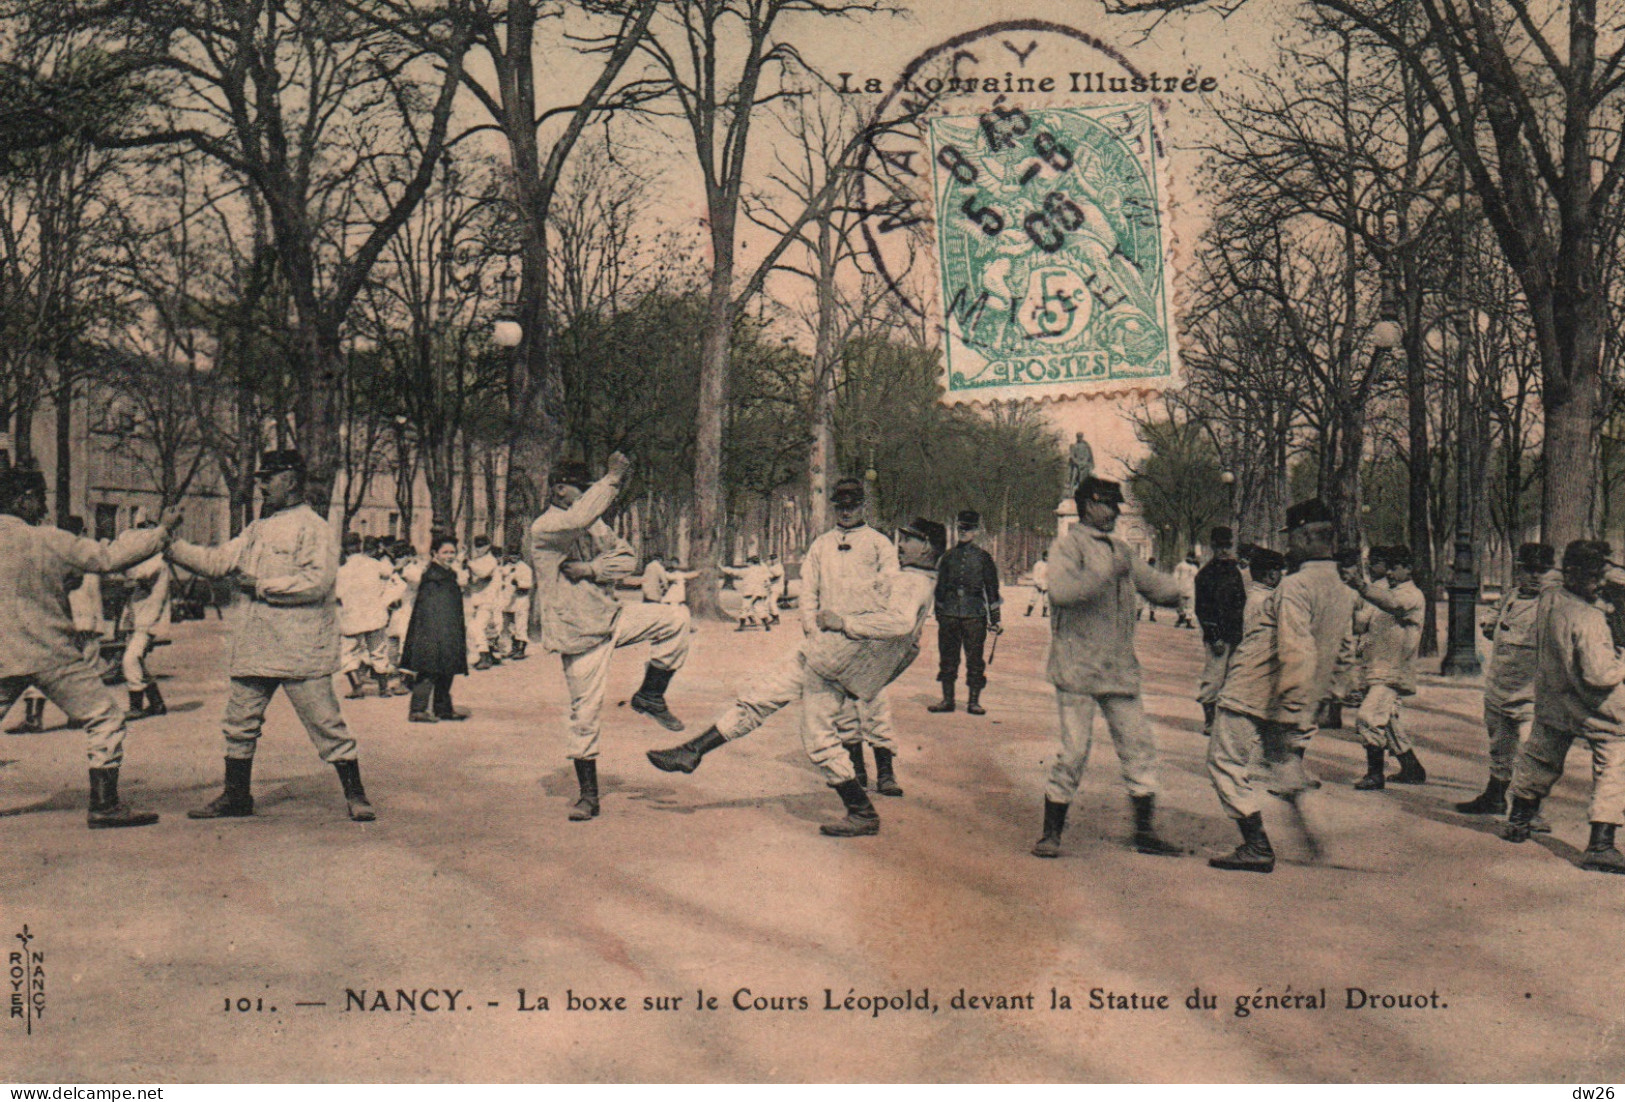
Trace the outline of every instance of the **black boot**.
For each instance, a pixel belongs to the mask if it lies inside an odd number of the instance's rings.
[[[225,780],[222,794],[205,806],[186,812],[190,819],[210,819],[224,817],[252,817],[254,805],[251,793],[252,758],[225,758]]]
[[[376,820],[376,814],[369,802],[363,787],[357,759],[337,761],[333,763],[338,774],[347,804],[350,820],[360,822],[368,822]]]
[[[967,703],[966,710],[968,714],[979,716],[987,714],[984,708],[980,705],[979,701],[981,689],[967,689]]]
[[[668,731],[683,731],[684,725],[667,707],[664,695],[675,671],[660,668],[651,664],[646,666],[643,684],[630,700],[633,711],[650,716]]]
[[[151,716],[160,716],[167,715],[167,707],[156,683],[149,685],[146,690],[146,715]]]
[[[1455,803],[1455,810],[1464,814],[1485,815],[1499,815],[1506,814],[1508,781],[1491,777],[1484,792],[1470,801]]]
[[[362,699],[365,695],[364,683],[357,671],[349,671],[345,674],[350,686],[350,690],[346,695],[346,699]]]
[[[689,774],[696,770],[705,754],[725,744],[726,740],[713,725],[700,735],[686,743],[668,749],[648,751],[646,756],[652,765],[665,772],[678,772]]]
[[[432,680],[428,676],[418,675],[412,684],[408,718],[409,722],[431,723],[437,722],[437,718],[431,711],[433,688]]]
[[[578,800],[572,807],[568,816],[570,821],[586,821],[598,816],[600,809],[598,784],[596,766],[596,759],[574,759],[574,766],[580,791]]]
[[[1343,728],[1342,709],[1342,703],[1337,700],[1328,700],[1323,704],[1318,726],[1323,729],[1339,729]]]
[[[1043,834],[1031,851],[1034,856],[1044,858],[1055,858],[1059,856],[1062,836],[1070,805],[1065,803],[1057,803],[1046,798],[1044,804],[1044,819]]]
[[[861,740],[853,743],[846,744],[845,748],[853,765],[855,780],[860,788],[867,788],[868,778],[864,756],[864,746]]]
[[[927,710],[932,713],[952,713],[955,709],[955,689],[954,682],[942,682],[942,697],[939,703],[928,705]]]
[[[89,829],[100,829],[143,826],[155,823],[160,819],[157,813],[135,812],[120,801],[118,791],[118,767],[107,768],[93,768],[89,770],[90,796],[87,823]]]
[[[390,680],[391,682],[390,674],[386,672],[373,671],[373,678],[378,690],[378,695],[380,699],[386,698],[392,695]]]
[[[844,782],[834,787],[846,807],[847,814],[845,818],[835,823],[827,823],[820,826],[821,833],[828,836],[843,837],[865,836],[879,834],[880,820],[862,785],[854,780]]]
[[[18,724],[8,729],[9,734],[22,734],[39,733],[43,731],[43,712],[44,700],[24,699],[25,713],[23,720]]]
[[[1243,837],[1243,843],[1229,855],[1209,859],[1210,867],[1233,871],[1272,872],[1275,861],[1274,853],[1264,828],[1261,813],[1255,812],[1236,822]]]
[[[1520,843],[1527,841],[1531,833],[1531,824],[1537,813],[1541,802],[1540,798],[1528,798],[1514,795],[1511,800],[1511,806],[1507,823],[1502,833],[1502,837],[1509,842]]]
[[[873,750],[876,771],[875,788],[877,793],[890,797],[900,797],[905,794],[895,778],[893,767],[894,752],[877,746]]]
[[[146,703],[146,694],[144,690],[128,690],[129,705],[126,715],[126,720],[131,721],[144,718],[149,714]]]
[[[512,654],[509,658],[513,661],[523,661],[526,657],[527,640],[523,638],[519,638],[514,641]]]
[[[1590,839],[1581,861],[1580,868],[1591,871],[1625,875],[1625,856],[1615,846],[1616,824],[1592,822]]]
[[[1155,807],[1155,795],[1131,796],[1135,825],[1133,839],[1133,844],[1137,852],[1150,855],[1169,856],[1183,856],[1183,851],[1178,847],[1163,841],[1157,834],[1154,827]]]
[[[1407,751],[1399,756],[1400,771],[1386,779],[1389,783],[1418,785],[1426,783],[1427,773],[1415,755],[1414,751]]]
[[[1365,750],[1367,761],[1367,773],[1352,786],[1358,791],[1382,790],[1385,786],[1384,766],[1385,762],[1385,748],[1366,746]]]
[[[1205,703],[1201,705],[1203,711],[1204,719],[1203,727],[1202,731],[1203,737],[1211,737],[1213,725],[1216,718],[1216,704],[1212,703]]]

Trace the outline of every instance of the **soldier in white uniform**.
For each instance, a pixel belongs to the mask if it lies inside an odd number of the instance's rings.
[[[467,563],[467,586],[465,599],[468,660],[473,670],[485,670],[499,663],[492,657],[492,640],[503,598],[497,579],[499,563],[486,536],[477,536],[474,540],[472,553]]]
[[[1208,750],[1208,771],[1222,806],[1237,824],[1244,841],[1231,854],[1210,859],[1209,866],[1232,871],[1272,872],[1275,854],[1266,834],[1249,767],[1260,754],[1277,773],[1277,793],[1290,800],[1298,800],[1309,785],[1301,760],[1313,731],[1318,701],[1324,697],[1337,657],[1352,620],[1355,595],[1345,583],[1334,560],[1337,530],[1331,513],[1318,498],[1292,505],[1287,514],[1289,554],[1302,564],[1259,606],[1249,597],[1243,639],[1232,656],[1218,700],[1218,711]]]
[[[262,500],[261,517],[225,545],[207,548],[176,540],[167,553],[173,563],[209,577],[229,576],[236,584],[228,616],[233,628],[229,696],[222,725],[226,744],[224,792],[213,801],[187,814],[196,819],[252,816],[254,807],[251,786],[253,760],[268,704],[279,687],[283,690],[324,762],[332,763],[340,779],[351,820],[372,821],[376,816],[362,785],[355,743],[344,722],[331,680],[339,665],[338,609],[334,593],[340,546],[331,525],[304,502],[305,466],[297,450],[266,451],[255,476]]]
[[[504,568],[505,573],[504,584],[509,595],[503,617],[501,640],[504,656],[514,661],[526,659],[527,635],[535,573],[516,550],[508,555]]]
[[[1119,484],[1089,476],[1074,493],[1080,522],[1054,540],[1047,561],[1053,628],[1046,675],[1057,691],[1060,747],[1045,790],[1043,834],[1032,850],[1034,857],[1057,858],[1066,818],[1087,764],[1097,710],[1103,714],[1115,746],[1135,817],[1133,845],[1141,853],[1175,857],[1183,852],[1159,838],[1154,826],[1158,757],[1157,745],[1141,703],[1141,673],[1134,646],[1137,595],[1152,604],[1177,605],[1181,595],[1175,579],[1145,564],[1127,544],[1112,536],[1123,500]]]
[[[1427,775],[1404,728],[1402,712],[1404,698],[1416,692],[1415,662],[1419,646],[1426,600],[1411,580],[1412,558],[1409,547],[1382,547],[1380,557],[1388,568],[1385,586],[1358,580],[1354,589],[1369,607],[1365,652],[1368,687],[1358,713],[1357,727],[1366,751],[1368,773],[1353,785],[1357,791],[1383,790],[1386,783],[1423,784]],[[1394,777],[1384,777],[1385,754],[1392,752],[1401,765]]]
[[[45,481],[40,471],[13,468],[0,471],[0,621],[8,626],[0,635],[0,715],[30,686],[36,687],[86,731],[90,794],[87,825],[92,829],[144,826],[158,821],[157,814],[133,811],[119,799],[118,786],[126,730],[123,712],[86,656],[68,609],[68,584],[77,576],[114,572],[134,565],[161,551],[182,518],[178,510],[166,510],[159,528],[129,531],[109,546],[39,523],[45,518]]]
[[[1454,805],[1457,811],[1467,814],[1504,815],[1507,811],[1507,793],[1520,747],[1528,735],[1534,719],[1534,694],[1537,663],[1535,627],[1539,598],[1544,588],[1561,584],[1561,575],[1553,573],[1554,549],[1542,543],[1525,543],[1518,550],[1515,586],[1504,595],[1492,619],[1482,630],[1494,646],[1484,677],[1484,713],[1489,742],[1489,779],[1485,791],[1473,800]]]
[[[800,699],[803,703],[801,735],[806,752],[844,802],[847,818],[820,828],[823,834],[841,837],[872,835],[879,832],[879,818],[853,768],[851,756],[841,754],[842,722],[855,703],[873,699],[917,657],[919,632],[935,604],[936,563],[946,546],[946,529],[940,524],[918,517],[913,524],[899,529],[900,570],[879,580],[884,599],[875,610],[842,614],[826,608],[818,613],[816,628],[785,664],[768,674],[730,706],[701,736],[679,746],[648,752],[649,762],[665,772],[693,773],[708,752],[749,733],[775,712]]]
[[[409,624],[418,587],[426,564],[409,542],[401,540],[392,547],[393,583],[391,589],[391,609],[387,632],[390,667],[396,671],[390,682],[390,695],[407,695],[410,691],[403,682],[399,669],[399,658]]]
[[[584,463],[560,462],[552,472],[549,508],[531,525],[528,538],[536,585],[530,638],[560,656],[572,704],[568,755],[574,765],[581,794],[568,815],[573,822],[594,819],[600,810],[596,764],[599,751],[600,717],[610,658],[616,648],[649,641],[651,649],[642,684],[629,703],[634,711],[648,715],[670,731],[684,728],[667,707],[664,694],[674,674],[686,662],[690,638],[690,618],[686,607],[647,603],[621,605],[614,595],[614,585],[631,575],[637,563],[633,551],[601,519],[617,495],[631,461],[618,452],[611,455],[607,475],[594,483]]]
[[[360,537],[352,532],[345,537],[345,557],[337,571],[334,593],[339,605],[339,628],[342,639],[341,671],[350,683],[349,699],[361,699],[365,694],[364,669],[370,670],[380,697],[390,695],[389,678],[391,671],[387,641],[390,602],[395,595],[395,574],[390,565],[366,553]]]
[[[130,704],[128,719],[166,715],[167,709],[159,689],[147,668],[146,657],[152,648],[159,626],[167,621],[169,613],[169,597],[172,580],[171,570],[160,553],[125,571],[125,577],[131,588],[127,609],[131,626],[122,660],[122,669]],[[135,528],[150,528],[155,525],[149,516],[141,515],[136,519]]]
[[[832,489],[831,501],[836,526],[815,538],[801,565],[800,611],[806,636],[816,636],[818,613],[827,609],[844,615],[874,611],[885,601],[875,586],[878,580],[899,570],[897,551],[888,538],[865,522],[866,485],[858,478],[842,478]],[[864,757],[865,742],[872,748],[876,768],[876,792],[900,798],[904,792],[894,777],[896,744],[888,694],[882,691],[869,700],[854,700],[841,718],[842,741],[851,757],[856,777],[866,787],[868,780]]]
[[[1195,553],[1191,552],[1187,557],[1173,568],[1172,575],[1180,589],[1180,598],[1175,626],[1194,628],[1198,626],[1194,617],[1195,580],[1200,568]]]
[[[1606,542],[1581,540],[1568,544],[1563,555],[1563,584],[1541,592],[1536,617],[1537,662],[1534,725],[1520,752],[1511,786],[1512,802],[1504,837],[1513,843],[1527,841],[1540,803],[1563,774],[1566,754],[1577,737],[1589,745],[1593,780],[1589,809],[1590,837],[1580,867],[1590,871],[1625,875],[1625,860],[1615,843],[1616,830],[1625,820],[1625,662],[1616,646],[1605,614],[1595,603],[1609,569],[1610,546]]]
[[[720,569],[723,574],[736,580],[736,591],[742,602],[736,631],[744,631],[749,626],[760,625],[766,632],[771,630],[772,616],[769,607],[769,594],[772,580],[769,568],[761,562],[759,556],[753,555],[748,558],[746,567],[738,568],[725,566]]]

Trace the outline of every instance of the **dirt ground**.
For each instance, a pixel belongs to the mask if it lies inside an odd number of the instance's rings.
[[[676,739],[623,705],[640,677],[642,653],[617,655],[605,717],[602,818],[584,825],[565,821],[575,782],[564,753],[562,673],[545,653],[457,682],[466,724],[407,725],[405,699],[345,702],[379,821],[347,822],[335,773],[319,762],[284,701],[274,704],[254,774],[260,813],[253,820],[187,821],[219,787],[226,636],[217,621],[177,626],[155,658],[172,714],[132,725],[123,780],[126,797],[165,818],[145,830],[86,831],[82,735],[64,729],[0,740],[0,932],[9,961],[25,925],[43,1012],[0,1024],[0,1081],[1504,1081],[1611,1082],[1625,1076],[1619,929],[1625,880],[1579,872],[1588,783],[1580,757],[1546,807],[1555,834],[1517,847],[1448,806],[1477,792],[1487,771],[1478,687],[1430,681],[1408,707],[1430,783],[1371,795],[1350,790],[1364,763],[1351,729],[1320,736],[1310,760],[1327,785],[1305,802],[1326,854],[1313,862],[1280,802],[1265,811],[1281,862],[1272,876],[1216,872],[1204,860],[1237,842],[1206,778],[1195,686],[1201,647],[1194,632],[1143,624],[1148,708],[1164,750],[1162,830],[1190,852],[1183,860],[1142,856],[1127,848],[1128,806],[1103,728],[1058,861],[1031,858],[1055,733],[1053,697],[1041,674],[1046,623],[1021,616],[1026,596],[1013,594],[982,717],[933,716],[935,637],[893,691],[904,799],[882,799],[879,837],[836,841],[816,832],[840,807],[803,757],[792,712],[710,756],[691,778],[655,772],[642,753]],[[669,699],[696,734],[753,675],[788,654],[800,634],[789,621],[768,635],[705,624]],[[1350,1009],[1351,989],[1425,1005]],[[1238,1017],[1238,996],[1261,1007]]]

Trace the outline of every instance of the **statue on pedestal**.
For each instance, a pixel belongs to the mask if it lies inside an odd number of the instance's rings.
[[[1069,450],[1069,464],[1065,494],[1069,497],[1075,494],[1077,486],[1084,480],[1094,476],[1094,459],[1092,449],[1086,441],[1083,432],[1076,433],[1075,442]]]

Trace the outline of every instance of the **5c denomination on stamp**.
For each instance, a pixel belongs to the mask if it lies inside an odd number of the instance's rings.
[[[1032,108],[997,103],[979,114],[938,117],[929,121],[930,154],[934,170],[935,228],[947,353],[946,387],[950,395],[990,399],[1063,397],[1177,383],[1178,358],[1172,321],[1166,199],[1159,182],[1159,148],[1150,104]]]

